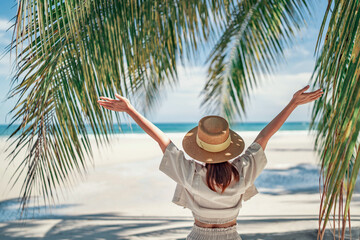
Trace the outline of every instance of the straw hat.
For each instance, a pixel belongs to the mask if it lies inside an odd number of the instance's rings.
[[[225,118],[218,116],[211,115],[203,117],[199,122],[198,125],[189,131],[184,137],[182,141],[182,145],[185,152],[191,157],[199,161],[207,163],[218,163],[227,161],[236,157],[243,151],[245,144],[243,138],[233,131],[229,129],[229,125]]]

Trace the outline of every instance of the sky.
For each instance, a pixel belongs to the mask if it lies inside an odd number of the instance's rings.
[[[247,100],[246,115],[241,121],[248,122],[270,122],[288,103],[295,92],[310,83],[310,77],[313,71],[315,60],[314,52],[319,30],[326,6],[326,1],[322,0],[317,3],[316,8],[312,17],[296,36],[293,46],[285,49],[285,62],[279,65],[276,72],[273,75],[265,77],[256,88],[251,91],[250,98]],[[160,105],[147,118],[153,122],[197,122],[206,114],[200,111],[200,99],[199,94],[206,81],[206,66],[200,62],[196,64],[187,64],[185,67],[178,63],[179,83],[175,89],[167,92]],[[7,124],[11,122],[10,110],[14,107],[17,99],[14,98],[7,100],[7,95],[10,89],[12,61],[14,57],[7,54],[0,59],[0,124]],[[16,14],[16,1],[12,0],[2,0],[0,11],[0,53],[5,53],[5,48],[10,42],[12,34],[11,30],[7,31],[13,22],[12,19]],[[303,121],[310,121],[313,103],[298,106],[288,118],[286,122]],[[200,54],[199,59],[206,59],[206,52]]]

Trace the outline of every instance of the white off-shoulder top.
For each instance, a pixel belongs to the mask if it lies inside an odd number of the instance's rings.
[[[175,181],[177,184],[172,202],[183,207],[191,210],[194,217],[204,223],[214,223],[221,224],[229,222],[237,217],[243,201],[246,201],[258,193],[254,183],[255,180],[266,166],[267,159],[261,145],[256,142],[254,142],[246,149],[244,153],[229,162],[235,166],[239,172],[240,178],[238,182],[233,182],[227,187],[223,193],[213,191],[206,185],[206,167],[196,161],[186,159],[183,151],[178,149],[176,145],[171,141],[165,151],[160,164],[159,169]]]

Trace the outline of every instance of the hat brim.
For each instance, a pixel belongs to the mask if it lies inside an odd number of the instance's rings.
[[[196,137],[198,128],[197,126],[187,132],[182,141],[182,145],[184,150],[188,155],[196,160],[207,163],[218,163],[227,161],[232,159],[238,156],[244,150],[245,144],[243,138],[229,128],[229,133],[231,137],[231,142],[228,148],[222,151],[218,152],[210,152],[203,149],[198,146],[196,142]]]

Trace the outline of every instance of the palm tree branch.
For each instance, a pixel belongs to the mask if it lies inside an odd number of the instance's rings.
[[[201,107],[215,113],[225,116],[230,122],[234,119],[236,115],[240,116],[245,115],[245,101],[249,96],[249,91],[258,85],[259,78],[263,75],[273,73],[277,65],[283,58],[284,47],[291,44],[296,30],[303,26],[305,19],[303,12],[309,13],[309,9],[306,1],[272,1],[253,0],[249,1],[242,1],[232,13],[232,17],[221,37],[207,58],[207,63],[209,63],[207,81],[200,95],[202,98]]]
[[[21,191],[22,197],[22,210],[26,209],[30,196],[42,195],[46,204],[57,196],[57,191],[63,185],[76,181],[75,177],[86,173],[88,157],[92,157],[92,152],[87,124],[93,133],[97,145],[109,140],[108,135],[113,132],[114,115],[97,104],[98,97],[103,95],[115,98],[115,92],[130,99],[135,104],[143,104],[144,111],[150,109],[157,104],[166,86],[175,86],[177,82],[177,68],[176,59],[190,58],[199,47],[212,39],[223,25],[214,24],[226,20],[232,1],[152,1],[148,0],[138,1],[64,1],[60,0],[46,1],[22,0],[19,4],[14,31],[14,38],[9,49],[16,52],[16,68],[11,83],[13,87],[9,93],[9,99],[17,96],[18,100],[11,112],[15,114],[9,127],[20,120],[20,126],[7,138],[13,140],[7,150],[11,150],[8,156],[12,163],[22,148],[27,153],[12,176],[14,183],[20,179],[20,175],[26,173]],[[115,113],[116,121],[120,124],[120,114]]]

